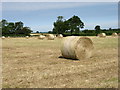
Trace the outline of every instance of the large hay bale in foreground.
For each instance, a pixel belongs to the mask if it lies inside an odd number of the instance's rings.
[[[105,33],[101,33],[97,35],[99,36],[97,37],[104,37],[105,39],[106,35]]]
[[[48,40],[54,40],[55,36],[53,34],[49,34],[48,36]]]
[[[118,34],[116,33],[112,33],[113,38],[114,37],[118,36]]]
[[[76,59],[81,59],[79,60],[83,59],[90,58],[92,54],[92,51],[94,47],[93,48],[93,44],[92,40],[86,37],[71,36],[67,37],[66,36],[63,40],[61,48],[61,52],[63,57],[67,58]]]
[[[61,38],[64,36],[61,34],[60,34],[56,37]]]
[[[37,38],[42,40],[46,37],[44,35],[41,35]]]

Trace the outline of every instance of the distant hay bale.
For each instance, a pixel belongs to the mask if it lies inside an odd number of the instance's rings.
[[[30,38],[28,37],[30,36],[26,36],[26,39]]]
[[[52,34],[48,34],[48,40],[54,40],[55,36]]]
[[[63,57],[67,58],[76,59],[81,59],[79,60],[89,58],[92,56],[92,51],[94,47],[93,48],[93,43],[91,39],[86,37],[71,36],[67,37],[66,36],[63,40],[61,47],[61,52]]]
[[[97,37],[104,37],[105,39],[106,35],[105,33],[101,33],[97,35],[99,36]]]
[[[5,39],[5,36],[2,36],[2,39]]]
[[[37,38],[42,40],[46,37],[44,35],[41,35]]]
[[[10,38],[10,36],[6,37],[9,38]]]
[[[101,34],[97,34],[98,38],[100,35]]]
[[[56,38],[56,35],[53,36]]]
[[[113,38],[114,37],[118,36],[118,34],[116,33],[112,33]]]
[[[61,34],[60,34],[56,37],[61,38],[64,36]]]

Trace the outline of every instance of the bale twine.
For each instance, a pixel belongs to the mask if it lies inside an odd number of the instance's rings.
[[[5,36],[2,36],[2,39],[5,39]]]
[[[53,34],[49,34],[48,36],[48,40],[54,40],[55,36]]]
[[[93,43],[91,39],[86,37],[71,36],[67,37],[65,37],[62,42],[61,49],[62,56],[66,58],[77,59],[81,59],[79,60],[83,59],[86,59],[91,57],[93,48],[94,48],[93,45]]]
[[[114,37],[118,36],[118,34],[116,33],[112,33],[113,38]]]
[[[56,37],[61,38],[64,36],[61,34],[60,34]]]
[[[46,37],[44,35],[41,35],[37,38],[42,40]]]
[[[105,39],[106,35],[105,33],[101,33],[97,35],[100,37],[104,37]]]
[[[26,36],[26,39],[30,38],[28,37],[30,36]]]

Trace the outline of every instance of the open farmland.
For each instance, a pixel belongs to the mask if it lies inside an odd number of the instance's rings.
[[[61,53],[60,48],[62,39],[58,38],[55,38],[55,40],[46,40],[48,39],[42,40],[38,39],[34,37],[28,39],[24,38],[7,38],[2,41],[2,48],[3,54],[2,58],[3,66],[3,85],[2,83],[3,88],[112,88],[110,87],[117,88],[118,86],[118,38],[110,37],[102,38],[94,37],[90,37],[92,40],[94,44],[94,53],[92,57],[88,60],[73,60],[69,59],[61,58]]]

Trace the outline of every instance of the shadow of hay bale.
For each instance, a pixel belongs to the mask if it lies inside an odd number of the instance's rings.
[[[70,60],[74,60],[77,61],[75,60],[79,61],[79,59],[78,59],[66,58],[62,56],[59,56],[58,58]]]

